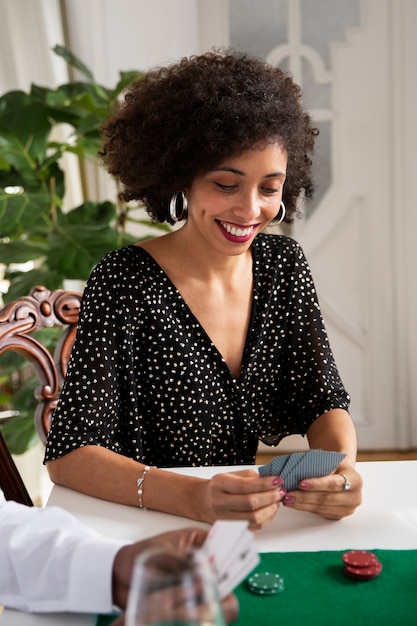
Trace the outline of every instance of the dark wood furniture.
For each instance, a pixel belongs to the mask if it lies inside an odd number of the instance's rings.
[[[35,392],[38,403],[35,415],[35,427],[41,439],[45,444],[50,425],[52,413],[56,406],[61,386],[66,373],[71,350],[74,342],[82,294],[60,290],[50,291],[42,286],[35,286],[28,295],[6,305],[0,312],[0,355],[8,350],[13,350],[24,356],[32,365],[40,383]],[[31,499],[0,431],[0,486],[7,499],[31,505]],[[33,331],[52,326],[62,327],[63,331],[53,356],[45,346],[32,336]]]

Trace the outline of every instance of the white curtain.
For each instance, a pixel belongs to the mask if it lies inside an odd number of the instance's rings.
[[[68,80],[67,68],[65,62],[50,51],[57,44],[63,44],[64,40],[59,0],[1,0],[0,5],[0,90],[1,94],[14,89],[29,90],[31,83],[53,87]]]

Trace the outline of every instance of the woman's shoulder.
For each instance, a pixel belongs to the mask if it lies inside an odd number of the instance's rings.
[[[110,251],[102,258],[101,263],[106,262],[122,262],[127,259],[130,260],[135,257],[138,257],[143,254],[143,249],[140,245],[136,244],[130,244]]]
[[[300,244],[297,241],[290,237],[285,235],[268,233],[261,233],[254,239],[253,246],[256,252],[264,256],[277,257],[281,257],[287,255],[294,257],[294,256],[298,257],[303,254]]]
[[[94,268],[91,273],[87,283],[89,287],[99,287],[103,292],[107,289],[113,291],[116,289],[128,289],[138,287],[142,281],[142,279],[150,274],[150,267],[144,267],[147,263],[147,254],[141,247],[131,244],[108,252]]]
[[[103,257],[95,267],[93,271],[95,273],[104,271],[106,272],[119,269],[125,271],[129,268],[133,268],[142,262],[146,255],[143,249],[139,245],[131,244],[126,246],[110,251]]]

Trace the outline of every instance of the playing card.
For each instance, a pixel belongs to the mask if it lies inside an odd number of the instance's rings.
[[[259,467],[258,471],[261,476],[266,476],[273,475],[280,476],[283,468],[287,461],[291,455],[279,455],[281,456],[276,456],[270,464],[266,464]]]
[[[259,562],[259,555],[254,539],[253,533],[248,530],[248,521],[217,521],[212,527],[202,548],[215,573],[221,599],[230,593],[250,572]]]
[[[248,527],[247,521],[226,521],[218,520],[211,528],[204,544],[204,549],[209,561],[216,572],[221,573],[229,560],[233,557],[242,538]]]
[[[240,535],[238,541],[232,551],[228,554],[227,558],[223,561],[221,569],[222,573],[231,569],[234,564],[242,563],[243,564],[247,557],[249,553],[258,551],[253,549],[254,545],[254,538],[253,534],[247,527],[242,535]]]
[[[292,474],[297,465],[301,462],[304,457],[306,453],[302,452],[300,453],[296,453],[289,455],[289,456],[279,475],[284,479],[284,485],[286,489],[285,479],[289,478]]]
[[[286,487],[288,491],[293,490],[298,488],[298,484],[301,480],[316,477],[320,477],[328,475],[332,473],[340,463],[346,455],[342,453],[332,452],[320,450],[309,450],[304,455],[300,462],[295,467],[291,474],[289,487]]]
[[[342,453],[319,450],[309,450],[309,451],[279,456],[275,457],[271,463],[260,467],[259,472],[260,476],[275,475],[280,476],[284,481],[283,487],[288,491],[296,490],[300,481],[306,479],[316,477],[321,477],[332,473],[340,463],[346,455]]]
[[[250,545],[247,545],[230,564],[228,568],[224,570],[218,582],[218,587],[220,598],[222,599],[232,592],[239,583],[247,577],[250,573],[259,563],[260,559],[258,551],[254,548],[253,541],[251,541]]]
[[[280,476],[282,469],[286,463],[290,455],[281,455],[275,457],[272,462],[272,463],[264,465],[259,468],[259,472],[261,476],[265,476],[272,475]]]
[[[261,476],[268,476],[273,474],[272,469],[272,464],[266,464],[264,465],[259,467],[258,471]]]
[[[276,456],[273,460],[271,464],[272,470],[272,474],[274,475],[281,476],[281,473],[283,469],[286,465],[289,460],[291,455],[284,455],[282,456]]]

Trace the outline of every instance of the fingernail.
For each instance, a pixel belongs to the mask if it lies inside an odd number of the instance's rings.
[[[283,499],[283,503],[284,505],[289,507],[293,507],[295,503],[295,497],[286,495]]]
[[[287,493],[286,489],[284,488],[283,487],[280,491],[280,494],[283,499]]]
[[[273,486],[278,486],[283,484],[283,479],[280,477],[275,477],[273,481]]]
[[[306,482],[300,482],[298,486],[299,489],[306,490],[310,489],[311,487],[310,483]]]

